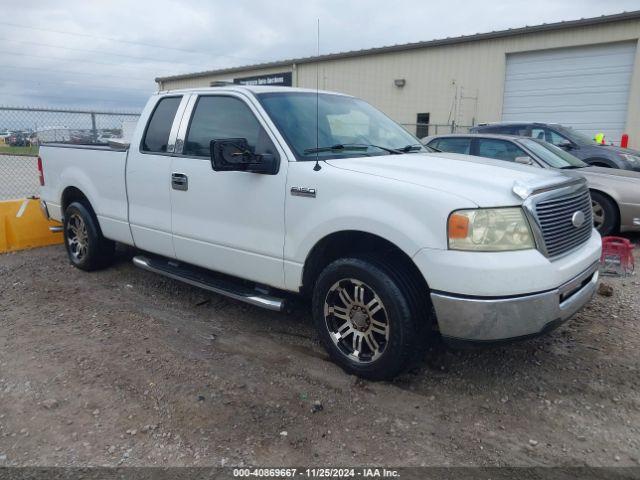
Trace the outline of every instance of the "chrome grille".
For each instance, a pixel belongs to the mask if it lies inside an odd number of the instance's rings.
[[[545,245],[548,257],[557,257],[583,244],[590,238],[593,226],[591,199],[588,188],[584,187],[578,191],[535,203],[535,209],[536,215]],[[572,220],[573,216],[577,211],[581,211],[585,218],[584,223],[579,227],[574,226]]]

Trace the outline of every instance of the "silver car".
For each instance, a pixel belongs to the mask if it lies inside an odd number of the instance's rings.
[[[437,151],[464,154],[526,164],[541,168],[553,168],[560,169],[569,174],[581,176],[587,179],[591,193],[594,218],[594,225],[603,236],[619,231],[640,231],[640,173],[627,170],[590,166],[557,146],[538,139],[506,135],[486,134],[451,134],[426,137],[421,140],[423,144]]]

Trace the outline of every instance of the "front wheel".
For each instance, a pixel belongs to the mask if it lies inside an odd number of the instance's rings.
[[[85,271],[90,271],[103,268],[109,264],[113,258],[115,250],[115,243],[105,238],[102,233],[94,213],[84,202],[72,202],[65,211],[64,220],[64,242],[69,259],[74,266]]]
[[[594,226],[602,236],[606,236],[615,232],[618,227],[618,214],[616,206],[611,199],[597,192],[591,192],[593,217],[594,221]]]
[[[402,272],[391,264],[371,258],[345,258],[334,261],[322,271],[314,288],[312,302],[314,322],[322,343],[332,359],[346,371],[371,380],[390,379],[408,367],[424,349],[429,325],[429,318],[426,297],[429,293],[420,291],[407,272]]]

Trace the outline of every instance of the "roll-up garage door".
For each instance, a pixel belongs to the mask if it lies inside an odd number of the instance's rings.
[[[610,141],[618,141],[625,128],[630,84],[635,61],[636,42],[617,43],[508,54],[506,60],[506,74],[502,117],[502,121],[534,121],[564,124],[591,136],[602,131]]]

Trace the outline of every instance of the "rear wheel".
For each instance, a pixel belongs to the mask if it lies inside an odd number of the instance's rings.
[[[72,202],[65,211],[64,222],[64,238],[66,250],[71,263],[79,269],[90,271],[106,267],[112,261],[115,250],[115,243],[107,239],[103,236],[94,213],[90,207],[83,202]]]
[[[615,232],[618,227],[618,214],[616,206],[611,199],[597,192],[591,192],[592,206],[594,226],[602,236],[606,236]]]
[[[332,359],[346,371],[373,380],[390,379],[408,367],[424,350],[429,323],[426,302],[427,291],[421,293],[405,272],[401,272],[391,264],[372,258],[345,258],[334,261],[322,271],[314,288],[312,303],[314,322],[322,343]]]

